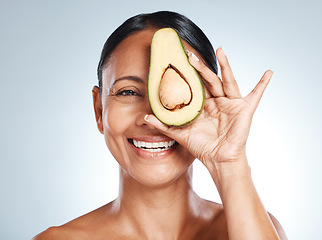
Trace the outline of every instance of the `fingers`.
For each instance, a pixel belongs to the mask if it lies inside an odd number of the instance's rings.
[[[195,54],[191,52],[188,53],[190,64],[199,72],[201,76],[206,82],[207,88],[211,94],[215,97],[220,97],[225,96],[223,89],[222,83],[219,77],[206,66],[203,62],[199,60]]]
[[[227,97],[234,98],[241,98],[241,94],[240,93],[239,88],[235,79],[227,58],[222,48],[218,48],[216,52],[217,57],[221,70],[222,79],[223,83],[223,90]]]
[[[216,52],[218,61],[220,65],[221,70],[222,80],[214,73],[201,61],[192,52],[188,52],[189,60],[191,64],[200,74],[205,81],[207,86],[206,92],[206,96],[211,94],[216,97],[226,96],[229,98],[240,98],[242,97],[240,93],[239,88],[233,74],[227,58],[222,48],[218,48]],[[259,82],[253,90],[245,98],[251,105],[253,111],[255,111],[264,92],[272,76],[273,72],[269,70],[264,73],[264,74]]]
[[[191,64],[201,75],[206,82],[208,88],[210,92],[213,96],[218,97],[226,96],[232,98],[241,98],[241,96],[237,82],[236,82],[227,58],[222,48],[218,48],[216,53],[217,57],[221,70],[222,80],[206,66],[203,62],[199,60],[193,52],[188,52],[189,60]]]
[[[166,125],[159,121],[155,116],[151,114],[146,114],[148,115],[145,115],[144,119],[147,123],[147,124],[152,126],[158,129],[159,130],[163,131],[167,131],[169,127],[169,126]]]
[[[149,125],[157,129],[161,132],[168,136],[168,137],[173,138],[173,139],[178,137],[176,133],[175,129],[171,128],[173,127],[168,126],[157,119],[153,114],[148,114],[150,115],[145,115],[144,119],[148,125]]]
[[[265,90],[273,74],[274,73],[270,70],[269,70],[265,72],[261,79],[255,87],[245,98],[250,104],[253,111],[253,113],[256,109]]]

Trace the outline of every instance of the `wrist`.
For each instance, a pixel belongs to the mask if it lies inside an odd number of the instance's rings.
[[[217,170],[218,175],[223,179],[235,177],[240,177],[245,176],[250,174],[250,168],[245,154],[242,155],[234,158],[232,158],[223,160],[215,163],[215,166]]]
[[[220,195],[224,190],[236,185],[236,183],[247,182],[251,181],[251,170],[248,164],[246,156],[245,155],[237,158],[232,159],[218,162],[217,160],[211,164],[207,167],[216,185]]]

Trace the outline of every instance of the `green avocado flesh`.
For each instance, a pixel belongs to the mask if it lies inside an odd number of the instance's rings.
[[[152,40],[151,47],[150,67],[148,81],[148,94],[150,105],[155,116],[162,122],[170,126],[182,126],[191,123],[201,112],[204,106],[205,96],[205,90],[199,73],[190,65],[186,51],[180,37],[175,30],[168,28],[164,28],[155,32]]]

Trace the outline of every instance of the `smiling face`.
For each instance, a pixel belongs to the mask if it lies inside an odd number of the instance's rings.
[[[144,115],[152,113],[148,100],[147,87],[150,59],[150,47],[153,35],[156,30],[144,30],[133,34],[128,37],[119,44],[107,61],[102,77],[103,84],[102,95],[100,100],[97,86],[93,91],[94,104],[98,128],[104,135],[106,143],[109,149],[122,168],[122,174],[125,174],[143,184],[153,186],[168,184],[176,180],[186,172],[195,158],[185,149],[179,145],[173,140],[147,124],[144,119]],[[190,50],[189,45],[185,47]]]

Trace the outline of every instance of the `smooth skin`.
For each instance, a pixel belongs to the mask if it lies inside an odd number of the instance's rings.
[[[275,218],[266,211],[255,189],[246,156],[245,147],[253,115],[268,83],[272,76],[272,71],[267,71],[252,92],[242,98],[225,54],[220,47],[216,52],[222,75],[222,80],[206,67],[198,53],[187,44],[184,44],[189,53],[189,61],[200,73],[207,87],[205,107],[200,116],[190,125],[183,127],[169,127],[163,124],[153,115],[148,101],[147,90],[151,42],[155,29],[149,29],[133,34],[121,42],[108,60],[103,75],[103,91],[100,99],[98,86],[93,88],[93,96],[95,113],[98,129],[104,136],[107,146],[120,165],[120,186],[118,198],[102,207],[59,227],[52,227],[38,235],[33,239],[78,239],[186,239],[224,239],[237,240],[287,239],[282,227]],[[223,205],[201,199],[192,189],[192,162],[197,158],[205,165],[212,177],[222,200]],[[133,147],[132,139],[148,142],[164,142],[174,139],[179,143],[169,150],[158,153],[153,153]]]

